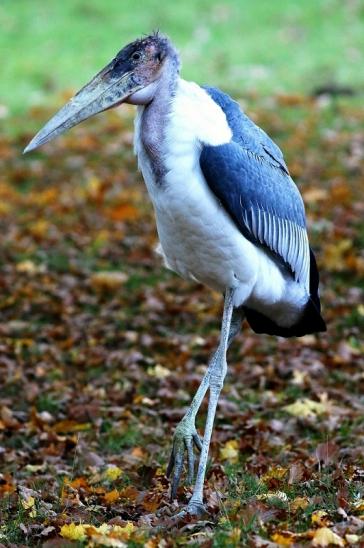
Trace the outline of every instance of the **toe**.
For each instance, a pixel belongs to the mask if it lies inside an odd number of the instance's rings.
[[[196,447],[197,447],[200,452],[202,448],[202,442],[200,437],[198,433],[195,431],[192,437]]]
[[[167,468],[166,473],[167,478],[169,478],[173,470],[175,463],[175,452],[174,443],[172,449],[170,456]]]
[[[193,449],[193,444],[192,439],[187,439],[189,440],[185,440],[185,444],[187,452],[188,472],[187,480],[190,484],[193,482],[194,476],[195,461],[195,457]]]
[[[171,501],[175,499],[176,498],[177,490],[179,485],[183,467],[183,457],[184,451],[179,451],[175,453],[174,466],[174,472],[171,489]]]

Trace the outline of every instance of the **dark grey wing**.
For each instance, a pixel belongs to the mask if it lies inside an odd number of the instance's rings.
[[[251,241],[267,249],[289,268],[296,281],[303,283],[309,292],[310,253],[306,229],[304,206],[298,188],[283,168],[273,165],[270,161],[235,142],[217,146],[203,146],[200,158],[200,165],[207,183],[244,236]]]
[[[275,142],[241,110],[239,104],[228,95],[216,88],[212,87],[203,86],[203,88],[220,107],[225,113],[229,126],[233,133],[233,141],[270,163],[272,165],[280,169],[289,175],[289,172],[283,156],[282,152]]]

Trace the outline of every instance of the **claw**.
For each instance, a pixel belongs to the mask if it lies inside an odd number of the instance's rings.
[[[194,478],[195,459],[194,450],[194,446],[201,451],[202,443],[195,427],[194,423],[190,420],[183,418],[176,429],[173,438],[173,445],[166,473],[169,478],[174,471],[171,488],[171,501],[175,499],[182,474],[185,450],[187,453],[187,460],[188,472],[187,479],[189,483],[192,483]]]

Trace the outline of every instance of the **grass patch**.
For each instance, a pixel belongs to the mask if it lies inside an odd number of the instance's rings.
[[[102,424],[100,436],[100,448],[107,454],[112,454],[117,453],[123,449],[134,447],[142,443],[143,441],[143,434],[138,426],[139,425],[124,425],[120,426],[108,420],[104,420]]]
[[[23,113],[31,105],[56,102],[60,91],[69,86],[76,89],[85,83],[129,41],[158,27],[171,36],[179,48],[184,62],[183,74],[188,79],[221,86],[239,93],[257,91],[261,93],[300,90],[309,91],[312,87],[331,82],[362,89],[364,84],[363,72],[356,68],[364,63],[364,17],[361,3],[345,3],[335,0],[324,2],[309,0],[301,4],[280,0],[273,2],[263,0],[243,6],[239,0],[226,0],[223,4],[218,0],[188,0],[182,4],[166,3],[161,12],[158,0],[146,0],[136,5],[131,0],[103,2],[99,0],[67,0],[45,3],[41,0],[4,0],[0,7],[0,22],[1,26],[0,47],[3,52],[2,76],[0,84],[0,96],[12,113]]]

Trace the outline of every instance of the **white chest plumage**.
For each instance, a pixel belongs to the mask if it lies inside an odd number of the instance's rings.
[[[157,181],[141,139],[143,107],[139,107],[135,125],[135,150],[155,211],[159,238],[166,265],[183,277],[197,280],[222,293],[227,287],[235,287],[235,306],[251,301],[260,308],[279,302],[287,291],[287,281],[273,261],[243,236],[209,188],[200,169],[199,158],[202,145],[217,145],[229,142],[232,135],[223,112],[204,90],[195,84],[180,79],[164,132],[164,153],[165,174],[162,181]],[[272,292],[272,280],[275,288]]]

